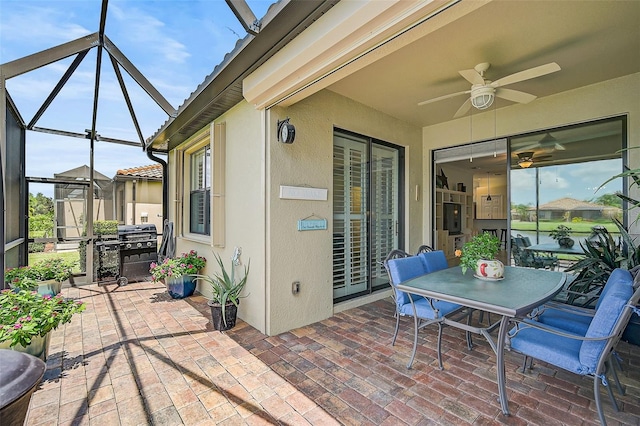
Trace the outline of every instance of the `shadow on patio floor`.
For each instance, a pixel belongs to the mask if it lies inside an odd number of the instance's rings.
[[[65,295],[85,300],[88,310],[53,334],[45,379],[32,400],[27,424],[98,424],[102,425],[177,424],[248,424],[315,425],[348,424],[358,425],[487,424],[597,424],[591,380],[555,370],[542,363],[526,375],[518,371],[522,358],[510,353],[506,356],[510,418],[501,415],[495,380],[495,356],[483,338],[475,337],[473,350],[468,352],[462,331],[446,327],[443,344],[444,371],[438,370],[435,349],[436,327],[424,329],[420,336],[421,345],[412,370],[405,369],[412,345],[412,323],[407,319],[401,320],[401,330],[395,346],[390,345],[394,323],[391,300],[383,300],[337,314],[326,320],[269,338],[240,320],[235,329],[225,333],[212,331],[206,298],[195,296],[182,300],[169,299],[161,284],[137,283],[126,286],[92,286],[64,289]],[[622,411],[615,413],[607,397],[603,396],[606,416],[610,424],[640,425],[640,348],[622,342],[618,348],[624,366],[620,378],[627,390],[625,397],[616,395]]]

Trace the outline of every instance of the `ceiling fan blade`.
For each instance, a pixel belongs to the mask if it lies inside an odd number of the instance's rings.
[[[537,96],[527,93],[510,89],[502,88],[498,88],[495,92],[495,96],[511,101],[525,104],[535,100]]]
[[[468,69],[466,70],[461,70],[460,69],[459,74],[468,81],[473,84],[484,84],[484,80],[482,76],[474,69]]]
[[[462,105],[458,110],[454,116],[454,118],[458,118],[465,115],[469,110],[471,107],[471,100],[469,97]]]
[[[420,106],[435,102],[446,99],[458,96],[464,94],[468,94],[472,91],[468,90],[451,94],[442,96],[435,98],[423,101],[417,104]]]
[[[567,149],[562,145],[560,143],[556,143],[554,146],[555,151],[556,150],[560,150],[563,151]]]
[[[548,74],[559,71],[561,68],[557,63],[553,62],[548,64],[543,65],[519,72],[510,75],[497,80],[491,83],[490,85],[495,88],[539,77]]]

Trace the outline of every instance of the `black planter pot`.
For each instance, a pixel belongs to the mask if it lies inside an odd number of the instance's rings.
[[[233,303],[229,303],[225,305],[225,320],[223,320],[222,313],[222,305],[209,301],[208,304],[211,310],[212,320],[213,326],[215,330],[224,331],[231,329],[235,327],[237,316],[237,307]]]
[[[575,243],[574,240],[568,237],[563,237],[559,239],[558,240],[558,244],[562,247],[570,248],[573,247],[574,243]]]
[[[0,349],[0,364],[2,367],[0,370],[0,423],[4,426],[22,426],[26,417],[32,394],[42,379],[45,372],[46,366],[42,360],[28,354],[12,350]]]

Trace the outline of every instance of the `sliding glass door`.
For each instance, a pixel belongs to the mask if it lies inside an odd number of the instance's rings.
[[[401,148],[368,138],[343,132],[334,133],[333,184],[333,277],[334,300],[341,300],[368,293],[389,283],[385,271],[380,263],[389,251],[400,246],[401,232],[400,166]]]

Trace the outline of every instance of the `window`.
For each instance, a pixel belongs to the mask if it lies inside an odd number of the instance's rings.
[[[190,155],[190,191],[189,200],[190,222],[189,229],[191,233],[205,235],[210,235],[210,210],[211,188],[211,151],[209,145],[199,149]]]

